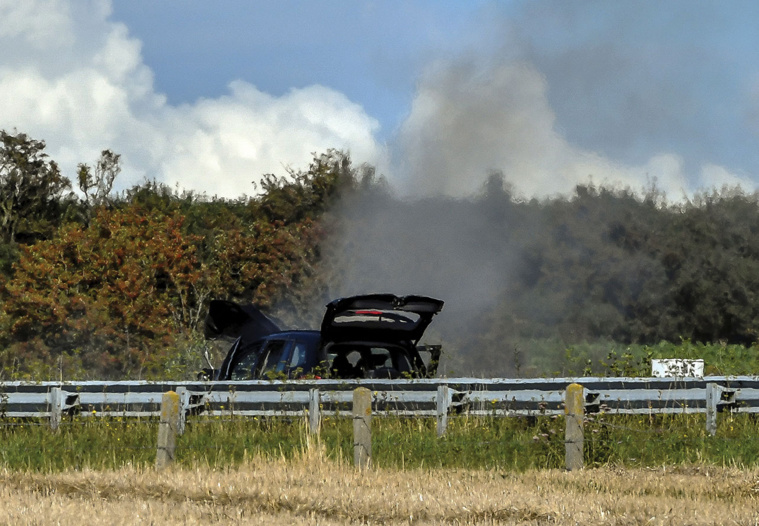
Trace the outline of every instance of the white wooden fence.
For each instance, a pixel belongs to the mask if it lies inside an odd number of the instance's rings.
[[[643,414],[705,413],[707,429],[712,435],[716,430],[717,413],[721,411],[759,413],[759,377],[706,377],[700,378],[612,378],[484,379],[466,378],[374,381],[364,380],[308,380],[286,381],[202,382],[89,381],[85,382],[0,382],[0,418],[48,418],[52,428],[57,428],[63,416],[75,414],[83,416],[160,416],[162,395],[169,391],[177,392],[180,400],[180,432],[187,416],[197,414],[252,416],[294,416],[309,413],[312,425],[323,415],[351,414],[354,388],[365,387],[372,393],[372,408],[375,416],[392,415],[437,417],[439,435],[445,433],[449,416],[454,414],[487,415],[498,417],[564,414],[566,387],[573,382],[583,385],[583,405],[586,413]]]
[[[0,420],[11,418],[47,418],[52,429],[57,429],[64,417],[76,414],[85,417],[160,417],[155,466],[162,469],[174,461],[175,437],[183,433],[187,416],[201,414],[248,416],[308,416],[310,432],[317,433],[323,415],[350,416],[354,423],[354,461],[361,470],[371,466],[371,417],[391,415],[436,417],[438,437],[446,433],[449,415],[460,413],[499,417],[565,414],[566,469],[583,468],[583,415],[590,413],[623,414],[651,414],[706,413],[706,429],[712,436],[716,433],[718,412],[759,413],[759,377],[706,377],[701,378],[652,378],[456,379],[369,381],[363,380],[339,381],[331,380],[216,382],[0,382]]]

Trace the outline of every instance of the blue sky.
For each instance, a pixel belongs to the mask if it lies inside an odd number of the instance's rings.
[[[570,193],[574,185],[588,181],[642,188],[654,182],[676,200],[702,189],[738,184],[753,192],[759,176],[759,5],[748,1],[712,2],[693,0],[609,2],[595,1],[341,2],[271,1],[26,0],[0,0],[0,45],[15,52],[0,55],[0,128],[23,131],[47,141],[49,152],[72,178],[77,162],[93,162],[104,147],[123,154],[122,188],[150,178],[183,188],[230,197],[256,191],[251,184],[264,173],[283,173],[306,166],[312,153],[334,147],[350,151],[354,161],[375,164],[399,192],[415,195],[435,193],[462,196],[478,192],[488,173],[499,170],[524,197]]]
[[[217,97],[225,92],[231,79],[244,79],[267,93],[279,96],[291,89],[320,84],[332,88],[361,103],[368,113],[380,120],[382,137],[388,137],[409,110],[417,75],[426,62],[446,49],[455,52],[472,37],[482,1],[462,2],[342,2],[225,0],[215,3],[191,1],[174,4],[144,0],[114,2],[114,19],[126,23],[131,33],[142,41],[144,61],[156,72],[156,88],[167,94],[171,103],[190,103],[201,97]]]

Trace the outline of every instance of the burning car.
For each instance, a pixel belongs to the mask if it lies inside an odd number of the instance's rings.
[[[205,326],[206,338],[226,337],[234,340],[219,369],[206,371],[206,378],[222,381],[256,379],[318,377],[347,379],[356,378],[416,378],[435,376],[441,349],[439,345],[418,345],[419,341],[435,315],[441,311],[444,301],[417,295],[400,297],[389,294],[373,294],[337,299],[327,305],[320,330],[283,330],[273,321],[252,305],[240,305],[229,301],[217,300],[211,302]]]

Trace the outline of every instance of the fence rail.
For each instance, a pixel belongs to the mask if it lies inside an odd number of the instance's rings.
[[[438,437],[446,433],[449,415],[457,413],[503,417],[565,414],[565,463],[568,470],[583,468],[583,415],[590,413],[630,414],[705,413],[707,433],[716,435],[717,415],[721,411],[759,413],[759,377],[713,377],[698,378],[628,378],[481,379],[463,378],[430,380],[344,381],[329,380],[218,382],[0,382],[0,418],[48,418],[51,429],[57,429],[65,415],[137,417],[160,415],[156,454],[156,468],[166,467],[175,459],[175,436],[183,434],[187,417],[196,414],[255,416],[308,416],[309,430],[318,434],[321,416],[343,414],[352,418],[354,425],[354,463],[362,469],[371,466],[371,415],[436,416]]]
[[[438,432],[444,433],[448,415],[461,413],[502,417],[564,414],[565,388],[574,382],[582,384],[585,413],[617,414],[707,413],[707,425],[716,419],[716,412],[759,413],[759,377],[739,376],[734,377],[708,376],[701,378],[612,378],[488,379],[462,378],[411,380],[325,380],[210,382],[85,381],[81,382],[0,382],[0,418],[49,418],[54,429],[65,415],[134,417],[160,416],[163,393],[173,390],[179,394],[182,420],[188,415],[199,414],[251,416],[294,416],[318,409],[321,415],[349,414],[351,410],[353,390],[361,386],[371,390],[374,415],[430,416],[438,418]]]

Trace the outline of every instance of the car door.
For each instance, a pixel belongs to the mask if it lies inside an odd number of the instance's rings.
[[[226,375],[226,379],[231,380],[247,380],[255,378],[255,369],[258,362],[263,343],[258,343],[246,347],[246,348],[237,350],[232,359]]]
[[[287,368],[287,374],[289,378],[298,378],[309,372],[312,368],[311,363],[313,360],[309,355],[310,347],[306,341],[294,340]]]
[[[255,378],[270,379],[284,378],[286,375],[291,351],[294,343],[292,339],[284,339],[272,338],[267,341],[264,348],[260,354],[260,358],[257,363],[254,374]]]

